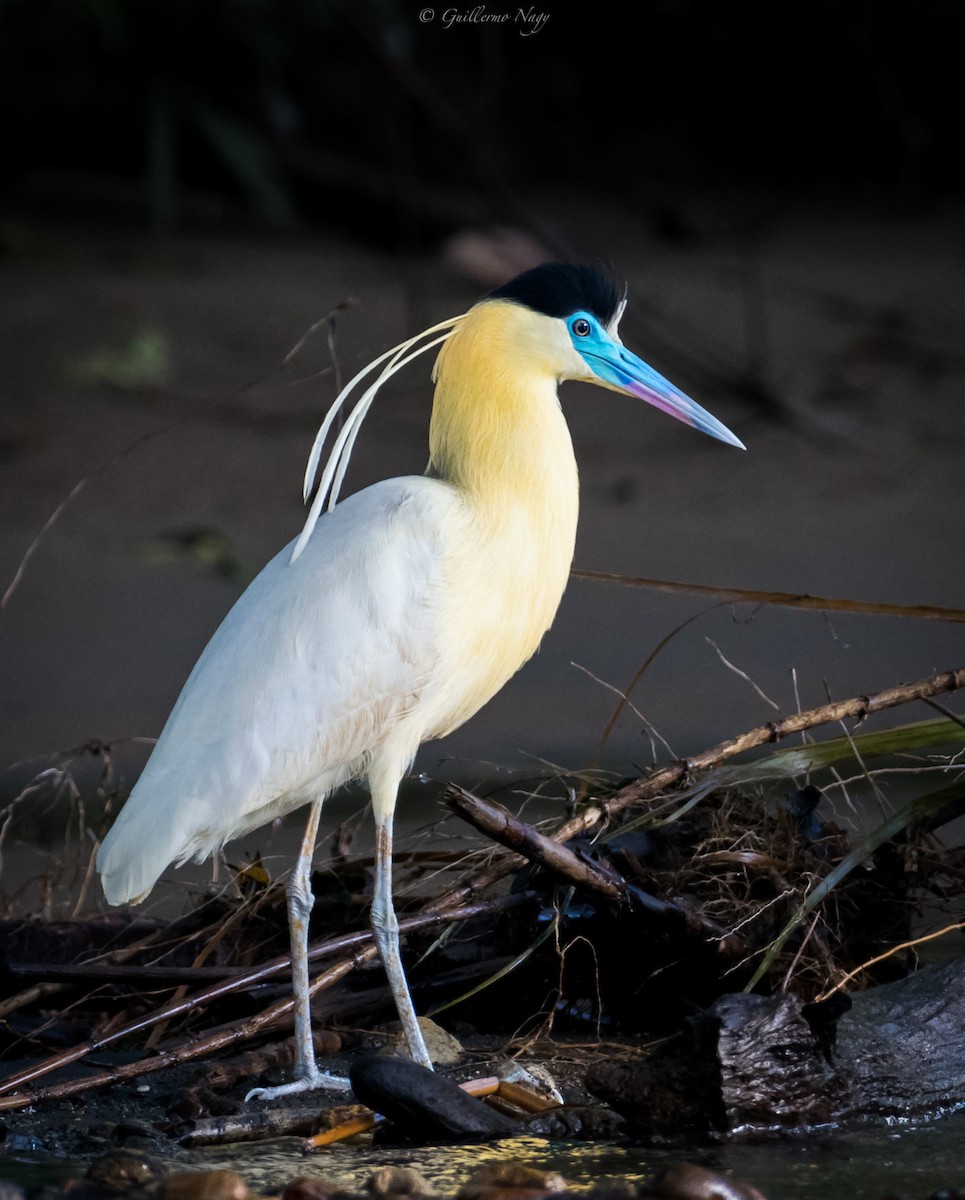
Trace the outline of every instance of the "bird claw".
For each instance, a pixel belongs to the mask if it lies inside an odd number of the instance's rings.
[[[246,1103],[254,1099],[265,1101],[272,1101],[278,1098],[303,1092],[324,1089],[346,1091],[351,1089],[350,1079],[324,1072],[316,1071],[308,1075],[303,1076],[288,1083],[272,1087],[260,1087],[250,1090],[245,1097]]]

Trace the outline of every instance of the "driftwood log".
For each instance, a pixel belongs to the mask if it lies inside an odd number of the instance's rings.
[[[732,1137],[811,1131],[818,1126],[934,1117],[965,1103],[965,957],[960,957],[847,998],[837,995],[822,1004],[805,1005],[792,996],[725,995],[648,1058],[599,1064],[587,1075],[587,1088],[622,1114],[635,1134],[722,1133]]]

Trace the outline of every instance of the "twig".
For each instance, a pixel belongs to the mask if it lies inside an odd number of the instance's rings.
[[[455,784],[449,784],[444,795],[445,801],[452,810],[487,836],[576,886],[617,904],[627,904],[627,881],[597,867],[512,814],[501,805],[480,797]]]
[[[604,870],[511,814],[500,805],[479,797],[452,783],[446,790],[444,800],[455,812],[488,836],[579,889],[590,892],[624,908],[633,908],[661,921],[671,922],[679,929],[687,928],[698,937],[717,941],[722,950],[731,953],[737,952],[737,939],[728,938],[722,928],[701,914],[672,899],[662,899],[631,885],[614,870]]]
[[[0,613],[3,612],[20,583],[30,561],[39,547],[42,540],[70,504],[86,485],[90,476],[79,480],[67,495],[56,507],[48,517],[35,537],[23,555],[15,573],[11,581],[0,599]]]
[[[48,963],[10,962],[6,969],[12,975],[34,977],[47,982],[62,981],[75,981],[140,983],[152,987],[211,982],[240,976],[246,968],[228,966],[194,967],[127,965],[104,963]]]
[[[594,769],[599,763],[604,750],[625,708],[631,705],[630,697],[656,658],[671,641],[688,626],[698,620],[707,612],[723,606],[724,600],[708,609],[693,614],[679,623],[658,642],[638,668],[628,686],[622,691],[615,689],[621,698],[609,719],[599,739],[591,765]],[[580,797],[581,801],[586,795],[585,783]]]
[[[220,923],[212,931],[201,951],[196,955],[192,964],[192,969],[203,968],[206,960],[224,940],[231,926],[243,919],[243,914],[249,911],[249,905],[243,905],[236,908],[226,920]],[[167,1031],[168,1020],[157,1023],[145,1043],[145,1051],[153,1051],[164,1037]],[[184,999],[187,994],[187,981],[178,986],[168,1002],[176,1003]],[[271,888],[263,893],[251,912],[256,914],[263,904],[270,902]]]
[[[300,1135],[310,1134],[318,1119],[318,1105],[310,1108],[269,1108],[243,1113],[192,1120],[183,1126],[178,1139],[180,1145],[190,1148]],[[371,1129],[371,1122],[366,1126]]]
[[[821,1003],[828,999],[843,988],[851,980],[871,967],[904,950],[914,948],[919,945],[965,928],[965,921],[960,921],[914,939],[897,944],[886,951],[866,961],[845,974],[837,983],[816,998],[812,1003]]]
[[[947,718],[951,720],[963,728],[965,728],[965,718],[964,718],[953,712],[943,705],[931,698],[923,698],[924,702]]]
[[[965,610],[932,605],[904,605],[815,596],[775,591],[767,591],[653,579],[580,569],[572,569],[570,577],[581,581],[613,584],[621,586],[640,587],[672,594],[676,593],[693,594],[728,602],[770,605],[809,610],[828,611],[947,621],[955,623],[965,623]]]
[[[159,933],[163,933],[166,938],[171,939],[175,933],[184,928],[193,928],[202,909],[198,908],[189,914],[174,921],[167,925],[157,924],[145,935],[119,948],[104,951],[86,961],[86,966],[97,966],[106,958],[116,965],[122,963],[153,944]],[[50,982],[35,984],[0,1001],[0,1020],[21,1009],[48,997],[63,992],[68,984]],[[148,924],[143,918],[137,923]]]
[[[904,803],[887,819],[870,831],[813,886],[788,921],[767,947],[756,970],[745,986],[744,991],[752,991],[768,971],[789,938],[798,928],[809,912],[816,908],[853,871],[868,860],[878,848],[915,824],[942,802],[946,792],[914,798]]]
[[[195,1010],[230,993],[242,990],[290,968],[290,959],[286,956],[157,1010],[102,1037],[92,1039],[0,1081],[0,1094],[0,1105],[0,1111],[15,1109],[46,1100],[64,1098],[93,1088],[133,1078],[201,1058],[216,1051],[251,1040],[269,1026],[291,1015],[293,1004],[291,996],[278,1001],[248,1021],[146,1059],[86,1077],[27,1092],[15,1091],[22,1086],[166,1019]],[[369,929],[319,943],[310,949],[309,957],[314,961],[338,950],[359,946],[353,954],[341,959],[311,981],[311,996],[328,987],[377,954]],[[443,910],[437,905],[400,921],[400,934],[440,923],[449,923],[509,908],[528,901],[524,893],[469,905],[453,905]]]
[[[807,945],[815,931],[821,916],[820,911],[816,912],[808,929],[801,941],[790,964],[780,987],[780,992],[787,992],[795,971]]]
[[[630,699],[628,692],[622,692],[618,688],[602,679],[580,663],[571,661],[570,665],[587,675],[592,681],[618,696],[620,703],[617,710],[618,715],[626,706],[645,728],[650,739],[653,758],[657,758],[655,742],[658,740],[669,755],[676,757],[670,744],[649,720],[636,706]],[[615,716],[609,723],[598,748],[597,759],[604,746],[615,720]],[[635,677],[633,687],[639,678]]]
[[[781,707],[769,697],[754,681],[748,674],[729,661],[715,642],[710,637],[705,637],[705,641],[714,649],[721,662],[724,666],[746,682],[767,705],[779,713]]]

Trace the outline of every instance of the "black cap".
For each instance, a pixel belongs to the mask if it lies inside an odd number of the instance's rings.
[[[547,263],[522,273],[489,294],[487,298],[513,301],[550,317],[565,318],[578,311],[589,312],[605,326],[609,325],[618,313],[622,300],[621,294],[611,279],[596,267],[559,263]]]

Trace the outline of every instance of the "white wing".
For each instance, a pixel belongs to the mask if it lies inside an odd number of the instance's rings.
[[[316,531],[294,563],[290,544],[271,560],[226,616],[193,669],[141,777],[101,849],[97,860],[108,902],[115,904],[143,896],[170,862],[208,855],[224,842],[329,791],[365,768],[366,759],[417,703],[438,662],[437,630],[446,516],[455,502],[449,486],[431,478],[407,478],[383,482],[356,494],[319,519]],[[412,754],[425,731],[413,729]]]

